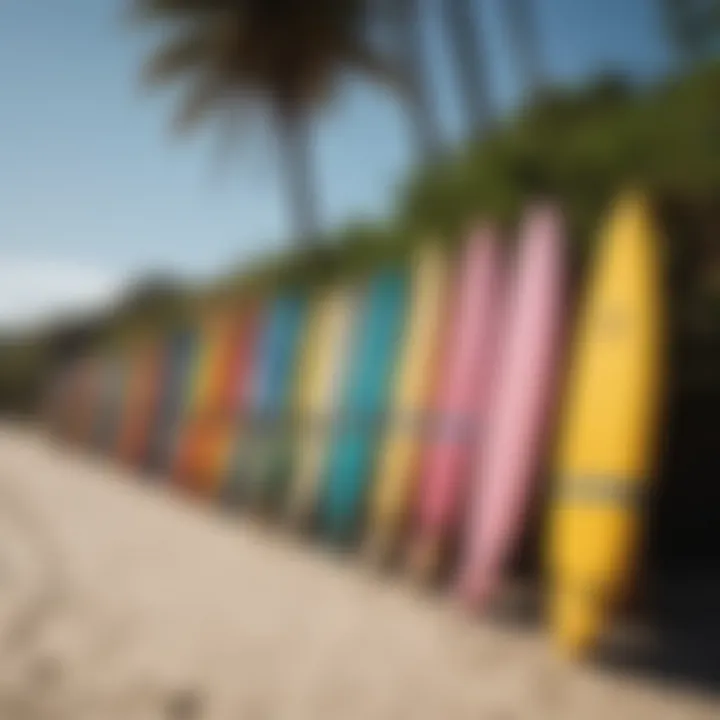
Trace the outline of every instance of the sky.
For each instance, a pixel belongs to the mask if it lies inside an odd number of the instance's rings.
[[[0,330],[26,326],[65,310],[80,311],[110,302],[132,278],[159,271],[194,279],[209,278],[266,253],[280,251],[289,244],[290,231],[273,137],[268,129],[258,128],[221,164],[210,132],[181,140],[168,131],[176,97],[170,92],[148,93],[139,82],[140,68],[156,38],[127,22],[128,0],[0,0]],[[323,226],[331,228],[352,219],[387,215],[414,161],[406,117],[400,104],[386,90],[350,78],[315,120],[315,159]],[[576,83],[603,72],[622,72],[640,79],[660,77],[672,63],[658,12],[659,0],[535,0],[547,73],[552,82]],[[495,102],[507,113],[519,99],[518,79],[497,9],[502,0],[477,0]],[[464,133],[441,26],[431,7],[424,26],[434,87],[448,141],[457,141]]]

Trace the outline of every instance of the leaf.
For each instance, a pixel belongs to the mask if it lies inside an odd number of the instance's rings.
[[[179,109],[174,118],[173,125],[175,131],[181,134],[185,134],[195,129],[212,114],[220,109],[226,97],[224,83],[218,76],[211,72],[200,72],[189,86],[180,105]]]
[[[195,28],[182,35],[176,37],[165,45],[161,46],[147,62],[143,71],[143,80],[150,85],[158,85],[177,79],[190,70],[194,70],[206,63],[208,58],[208,39],[201,29]]]
[[[196,18],[221,10],[226,9],[234,3],[224,0],[134,0],[131,7],[130,18],[138,22],[157,21],[165,22],[169,20],[182,20]]]

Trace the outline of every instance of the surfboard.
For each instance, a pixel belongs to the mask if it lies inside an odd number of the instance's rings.
[[[332,441],[332,422],[337,413],[341,397],[340,393],[347,370],[352,336],[360,293],[357,288],[344,285],[331,288],[322,295],[307,329],[306,350],[300,362],[296,415],[297,419],[292,452],[292,471],[286,502],[286,511],[291,523],[297,527],[306,529],[312,526],[318,506]]]
[[[77,399],[78,393],[81,389],[82,385],[83,362],[76,358],[73,363],[68,373],[67,379],[66,404],[63,413],[64,438],[70,442],[76,442],[78,433],[79,417]]]
[[[287,466],[291,427],[292,393],[296,381],[298,356],[307,313],[307,298],[297,294],[283,296],[280,308],[282,312],[277,321],[273,346],[267,357],[258,413],[259,425],[254,444],[247,457],[248,477],[248,493],[251,503],[263,509],[275,509],[280,506],[287,484]]]
[[[124,462],[126,438],[134,422],[135,408],[137,404],[138,384],[140,374],[140,350],[136,345],[127,350],[127,374],[119,420],[116,441],[110,451],[117,460]]]
[[[487,391],[495,355],[495,324],[501,305],[501,252],[497,235],[493,227],[481,226],[471,234],[461,252],[454,281],[455,292],[450,307],[450,320],[444,340],[444,350],[439,379],[432,402],[430,432],[422,458],[422,470],[409,552],[410,571],[421,580],[433,580],[457,541],[467,498],[467,480],[473,443],[478,424],[486,420]]]
[[[72,363],[68,363],[63,369],[58,382],[58,386],[54,411],[55,429],[58,437],[64,440],[69,439],[70,435],[71,401],[74,379],[76,375],[76,366]]]
[[[147,437],[144,444],[144,451],[140,458],[140,469],[149,470],[153,468],[158,451],[157,447],[159,443],[170,398],[171,389],[169,381],[178,343],[178,336],[174,333],[165,333],[158,338],[159,356],[155,392],[156,396],[154,410]]]
[[[509,277],[502,329],[498,339],[497,362],[488,409],[488,422],[480,425],[473,455],[469,497],[469,511],[457,588],[464,601],[473,608],[483,608],[499,589],[505,568],[519,542],[538,480],[539,462],[549,437],[552,391],[558,363],[564,298],[564,224],[559,208],[543,204],[526,210],[519,234],[519,245]]]
[[[210,496],[221,497],[238,436],[242,434],[246,421],[252,387],[253,370],[256,360],[259,334],[263,323],[265,308],[256,303],[249,303],[238,312],[237,324],[231,332],[230,345],[224,372],[218,375],[218,410],[215,420],[210,423],[198,464],[198,474],[201,490]]]
[[[154,343],[147,341],[133,348],[129,362],[129,374],[125,396],[125,406],[118,440],[117,455],[119,460],[132,465],[136,462],[142,448],[140,447],[148,430],[147,426],[157,378],[157,348]]]
[[[157,334],[150,342],[147,348],[148,355],[143,382],[145,390],[138,414],[138,424],[128,441],[126,461],[133,467],[137,469],[145,469],[149,467],[152,450],[159,427],[163,410],[163,400],[167,371],[170,364],[172,344],[168,335]]]
[[[260,339],[253,377],[248,422],[237,442],[231,468],[231,481],[228,488],[232,494],[231,501],[259,504],[264,500],[266,473],[275,442],[282,435],[282,425],[287,419],[288,402],[292,379],[292,373],[305,306],[304,298],[294,293],[284,293],[271,301],[266,322]]]
[[[163,470],[167,475],[167,480],[173,480],[173,470],[176,463],[180,446],[190,416],[191,406],[198,392],[198,387],[203,381],[204,360],[206,347],[205,338],[200,327],[194,326],[188,329],[189,336],[187,352],[184,358],[181,372],[179,376],[174,410],[168,430],[167,443],[163,465]]]
[[[661,297],[661,266],[657,234],[648,200],[642,194],[625,193],[616,202],[603,229],[577,328],[563,410],[549,531],[550,609],[551,625],[558,644],[568,652],[577,654],[591,649],[598,641],[616,604],[631,581],[639,547],[646,495],[651,483],[661,387],[663,316]]]
[[[82,446],[89,446],[92,436],[92,427],[101,389],[102,373],[100,358],[92,354],[78,360],[75,381],[72,393],[69,399],[73,409],[73,429],[72,433],[73,441]]]
[[[98,451],[102,450],[102,428],[107,408],[109,393],[111,360],[107,354],[103,353],[98,356],[97,365],[97,380],[95,401],[91,417],[89,419],[89,426],[87,444],[90,450]],[[75,375],[75,368],[72,363],[63,368],[60,401],[58,409],[59,432],[63,439],[67,439],[69,411],[73,401],[73,386]]]
[[[368,548],[373,558],[379,561],[389,560],[394,553],[407,522],[411,503],[414,498],[432,391],[438,374],[443,327],[447,321],[450,269],[447,253],[436,243],[426,243],[413,256],[406,326],[390,408],[389,421],[381,446],[370,511]]]
[[[371,485],[378,445],[387,411],[404,327],[408,280],[405,272],[385,268],[371,278],[363,305],[361,318],[354,337],[348,378],[343,393],[343,400],[333,437],[333,443],[324,494],[322,519],[325,532],[330,539],[343,544],[354,539],[359,531]]]
[[[94,445],[98,451],[104,454],[112,454],[117,438],[127,375],[127,360],[122,355],[118,354],[113,356],[106,356],[103,362],[101,385],[98,401],[97,424],[93,433],[94,439]]]
[[[205,328],[207,347],[202,383],[198,390],[180,451],[176,471],[177,480],[195,493],[206,496],[211,448],[223,423],[227,422],[229,415],[227,404],[227,390],[233,382],[234,356],[241,331],[241,322],[235,314],[227,311],[219,311],[207,320]]]
[[[194,370],[189,379],[190,384],[184,418],[180,428],[175,455],[172,465],[172,474],[175,482],[192,490],[194,467],[204,427],[208,420],[208,404],[211,400],[210,394],[213,387],[213,382],[221,357],[224,328],[219,318],[209,317],[203,321],[199,333],[197,357]]]
[[[309,420],[309,412],[312,399],[310,391],[314,366],[324,341],[323,334],[323,323],[329,296],[327,290],[318,291],[308,300],[307,316],[304,331],[300,339],[295,377],[290,404],[291,410],[289,441],[287,446],[286,469],[288,474],[285,503],[286,508],[290,508],[294,495],[294,486],[293,473],[296,466],[296,457],[298,448],[304,446]]]
[[[64,435],[64,420],[67,407],[71,374],[71,368],[66,366],[60,366],[54,369],[43,394],[42,413],[42,418],[44,426],[52,436],[59,438]]]
[[[162,380],[162,389],[159,402],[159,410],[151,444],[149,450],[148,469],[163,473],[168,470],[173,453],[177,436],[178,426],[187,398],[188,380],[195,359],[197,340],[196,332],[189,328],[183,328],[172,333],[170,337]]]
[[[125,461],[132,467],[139,468],[146,454],[147,446],[150,439],[156,414],[160,388],[160,376],[163,360],[163,350],[162,343],[155,339],[150,342],[144,351],[143,366],[136,410],[135,423],[127,438]]]

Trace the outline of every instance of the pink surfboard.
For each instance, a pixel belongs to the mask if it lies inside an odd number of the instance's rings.
[[[484,412],[494,353],[494,337],[499,306],[501,279],[501,252],[496,232],[490,227],[481,227],[471,235],[460,257],[455,283],[455,295],[451,303],[448,331],[434,400],[430,408],[431,413],[429,435],[424,455],[416,511],[416,525],[411,547],[411,564],[414,571],[425,578],[435,573],[443,555],[452,541],[457,538],[465,497],[467,471],[476,424],[484,422]]]
[[[490,599],[499,586],[504,568],[520,537],[536,480],[545,427],[548,420],[560,338],[564,284],[564,233],[562,217],[556,208],[538,205],[527,212],[521,227],[520,242],[508,288],[502,334],[499,340],[497,370],[489,403],[489,421],[481,430],[470,485],[470,508],[459,580],[459,589],[462,596],[472,607],[479,607]]]

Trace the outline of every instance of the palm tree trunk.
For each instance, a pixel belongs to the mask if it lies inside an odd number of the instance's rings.
[[[312,143],[310,123],[307,115],[279,111],[277,124],[283,165],[282,172],[286,185],[293,236],[296,242],[302,244],[311,244],[316,242],[319,230],[318,211],[318,199],[312,171]]]
[[[397,51],[400,57],[400,63],[408,81],[410,118],[412,124],[416,147],[422,157],[430,159],[438,155],[442,145],[439,119],[433,101],[429,75],[425,60],[421,13],[418,0],[395,0],[393,7],[394,34],[398,42]]]
[[[663,0],[662,5],[663,18],[671,40],[682,61],[686,62],[691,55],[690,46],[688,39],[687,7],[684,0],[680,2],[677,0]]]
[[[467,121],[470,128],[477,129],[487,124],[492,118],[492,109],[485,65],[479,51],[479,31],[480,23],[477,13],[473,13],[472,0],[444,0],[442,7],[447,31],[455,63],[457,76],[465,109]]]
[[[531,97],[539,91],[544,83],[544,73],[540,43],[539,31],[534,13],[533,0],[504,0],[507,22],[524,92]]]

